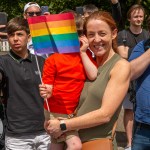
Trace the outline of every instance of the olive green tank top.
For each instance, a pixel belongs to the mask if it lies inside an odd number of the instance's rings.
[[[104,65],[99,67],[98,70],[98,75],[95,81],[91,81],[87,80],[85,83],[83,90],[80,97],[80,101],[79,103],[77,116],[81,116],[82,115],[100,108],[101,106],[102,98],[108,82],[110,78],[110,72],[111,70],[114,66],[121,58],[118,54],[114,54],[111,59],[104,64]],[[112,131],[113,126],[116,121],[118,117],[119,113],[121,107],[120,107],[113,116],[110,122],[105,124],[90,128],[86,129],[83,129],[79,130],[79,135],[82,141],[83,142],[99,138],[110,137],[111,137]],[[114,102],[112,100],[112,108],[113,106]]]

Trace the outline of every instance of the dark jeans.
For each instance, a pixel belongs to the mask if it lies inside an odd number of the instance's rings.
[[[150,150],[150,125],[145,125],[141,124],[141,125],[137,123],[135,123],[134,127],[133,138],[132,142],[132,146],[131,150]]]

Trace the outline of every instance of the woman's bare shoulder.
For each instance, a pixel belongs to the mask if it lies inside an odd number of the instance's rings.
[[[131,68],[130,63],[126,60],[122,58],[115,64],[115,65],[112,70],[111,73],[113,73],[118,74],[116,73],[121,74],[125,74],[123,75],[127,74],[130,74]]]

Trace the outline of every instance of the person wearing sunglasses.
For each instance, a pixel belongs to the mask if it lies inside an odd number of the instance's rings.
[[[51,13],[47,12],[44,12],[42,15],[41,7],[35,2],[31,2],[27,3],[24,7],[24,11],[23,15],[24,19],[26,19],[30,17],[32,17],[44,15],[48,15]],[[32,40],[32,39],[28,42],[28,46],[27,46],[29,51],[31,52],[29,53],[35,54],[33,45]],[[46,58],[47,56],[46,55],[42,55],[42,57]],[[41,54],[36,54],[39,55],[41,56]]]
[[[42,14],[41,7],[35,2],[31,2],[27,3],[24,7],[24,14],[23,15],[25,19],[30,18],[28,17],[41,16]],[[45,12],[44,15],[46,15],[51,14],[49,12]]]
[[[30,17],[39,16],[43,13],[41,13],[41,9],[39,5],[37,3],[33,2],[31,2],[27,3],[24,7],[24,14],[23,15],[25,19],[29,18]]]

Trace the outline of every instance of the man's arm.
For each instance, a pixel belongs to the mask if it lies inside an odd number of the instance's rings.
[[[131,66],[131,80],[134,80],[141,76],[150,64],[150,47],[146,52],[137,58],[133,60],[130,62]]]
[[[146,42],[142,41],[138,43],[134,48],[129,58],[130,63],[131,67],[131,80],[134,80],[141,76],[148,67],[150,64],[150,48],[145,51],[144,47],[144,43]]]
[[[118,46],[118,51],[117,51],[119,55],[123,58],[128,59],[128,53],[129,47],[128,46],[120,45],[122,46]]]
[[[120,4],[118,0],[111,0],[112,6],[112,15],[117,24],[119,24],[122,18],[122,15],[121,8]]]
[[[119,55],[123,58],[128,59],[128,53],[129,47],[127,45],[127,31],[125,30],[121,30],[123,31],[118,32],[117,41],[118,47],[117,51]]]

